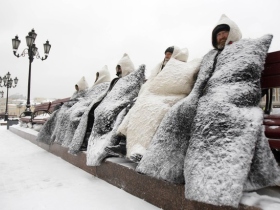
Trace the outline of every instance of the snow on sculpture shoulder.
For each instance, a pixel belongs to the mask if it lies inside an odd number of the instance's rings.
[[[185,48],[180,49],[179,47],[175,46],[174,45],[174,50],[172,56],[170,57],[179,61],[186,62],[187,62],[189,54],[188,50],[189,49]],[[151,71],[151,73],[147,81],[143,85],[140,90],[139,95],[143,92],[146,87],[149,87],[151,82],[152,82],[155,77],[162,71],[163,63],[164,62],[161,62],[155,66]]]

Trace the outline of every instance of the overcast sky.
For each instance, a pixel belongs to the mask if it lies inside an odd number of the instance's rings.
[[[21,42],[18,53],[22,52],[26,47],[25,37],[33,27],[37,35],[36,42],[40,55],[44,57],[43,44],[47,39],[52,46],[47,60],[34,59],[32,66],[31,99],[35,97],[58,98],[70,97],[74,91],[74,85],[84,75],[90,87],[94,84],[95,72],[107,65],[114,78],[116,65],[124,53],[128,54],[136,68],[141,64],[146,64],[146,75],[158,63],[162,61],[165,49],[169,46],[175,45],[181,48],[185,47],[189,48],[189,61],[195,58],[202,57],[211,49],[211,32],[221,15],[225,14],[239,26],[244,38],[257,38],[270,32],[274,37],[269,52],[280,50],[280,29],[279,25],[280,15],[280,0],[274,0],[158,0],[50,0],[46,1],[38,0],[0,0],[0,76],[4,76],[9,71],[14,79],[16,75],[19,80],[18,86],[10,90],[10,94],[20,93],[27,96],[28,72],[29,61],[27,56],[18,58],[13,55],[11,39],[17,34]]]

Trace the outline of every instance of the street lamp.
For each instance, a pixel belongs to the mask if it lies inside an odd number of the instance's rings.
[[[0,87],[5,87],[7,87],[7,91],[6,104],[5,117],[4,121],[7,121],[8,119],[8,92],[9,88],[15,88],[17,86],[18,80],[16,76],[15,79],[10,78],[11,76],[12,75],[8,72],[3,78],[3,80],[0,76]],[[2,80],[4,83],[4,85],[2,86]],[[13,87],[13,81],[15,85]]]
[[[21,55],[17,54],[16,53],[21,42],[16,35],[14,39],[12,39],[13,52],[16,57],[23,57],[26,55],[30,56],[29,57],[29,67],[28,86],[28,90],[26,108],[24,112],[23,111],[23,116],[31,116],[32,112],[30,106],[31,108],[30,101],[30,97],[31,77],[31,63],[33,62],[34,56],[38,59],[41,59],[42,61],[47,59],[51,46],[47,40],[45,44],[43,44],[44,48],[45,57],[43,57],[41,58],[39,54],[38,49],[35,44],[35,40],[37,36],[34,29],[32,29],[28,34],[26,37],[26,43],[28,48],[24,49]]]

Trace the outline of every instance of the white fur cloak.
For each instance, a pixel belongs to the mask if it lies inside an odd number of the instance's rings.
[[[117,131],[127,137],[127,156],[137,153],[143,155],[148,147],[157,128],[165,114],[175,103],[189,94],[192,88],[194,81],[194,77],[198,71],[201,59],[196,59],[186,64],[187,56],[187,50],[185,49],[181,50],[177,47],[174,48],[173,56],[162,70],[160,72],[161,66],[158,66],[154,69],[150,78],[147,83],[141,88],[142,90],[137,99],[134,106],[130,110]]]

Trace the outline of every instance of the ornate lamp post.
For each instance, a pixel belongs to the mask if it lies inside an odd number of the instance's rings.
[[[3,86],[7,87],[7,91],[6,104],[5,117],[4,121],[7,121],[8,119],[8,92],[9,88],[13,88],[11,87],[15,88],[17,86],[18,80],[16,76],[14,80],[11,78],[10,79],[11,74],[8,72],[3,78],[3,80],[0,76],[0,87],[5,87]],[[1,85],[2,81],[4,81],[4,86]],[[13,83],[13,81],[15,85],[13,86],[12,87]]]
[[[1,98],[3,98],[4,91],[0,91]]]
[[[31,116],[32,112],[30,106],[31,108],[30,101],[30,97],[31,77],[31,65],[35,56],[37,59],[41,59],[42,61],[47,59],[51,46],[48,41],[43,45],[44,47],[44,51],[45,55],[46,56],[41,58],[39,54],[38,49],[35,44],[35,40],[37,35],[34,30],[33,28],[28,34],[26,37],[26,41],[28,48],[24,49],[24,50],[21,55],[17,54],[16,53],[21,42],[18,38],[18,36],[15,36],[15,37],[12,41],[14,55],[17,57],[28,55],[29,57],[29,67],[28,86],[28,90],[26,107],[25,111],[23,113],[24,116]]]

